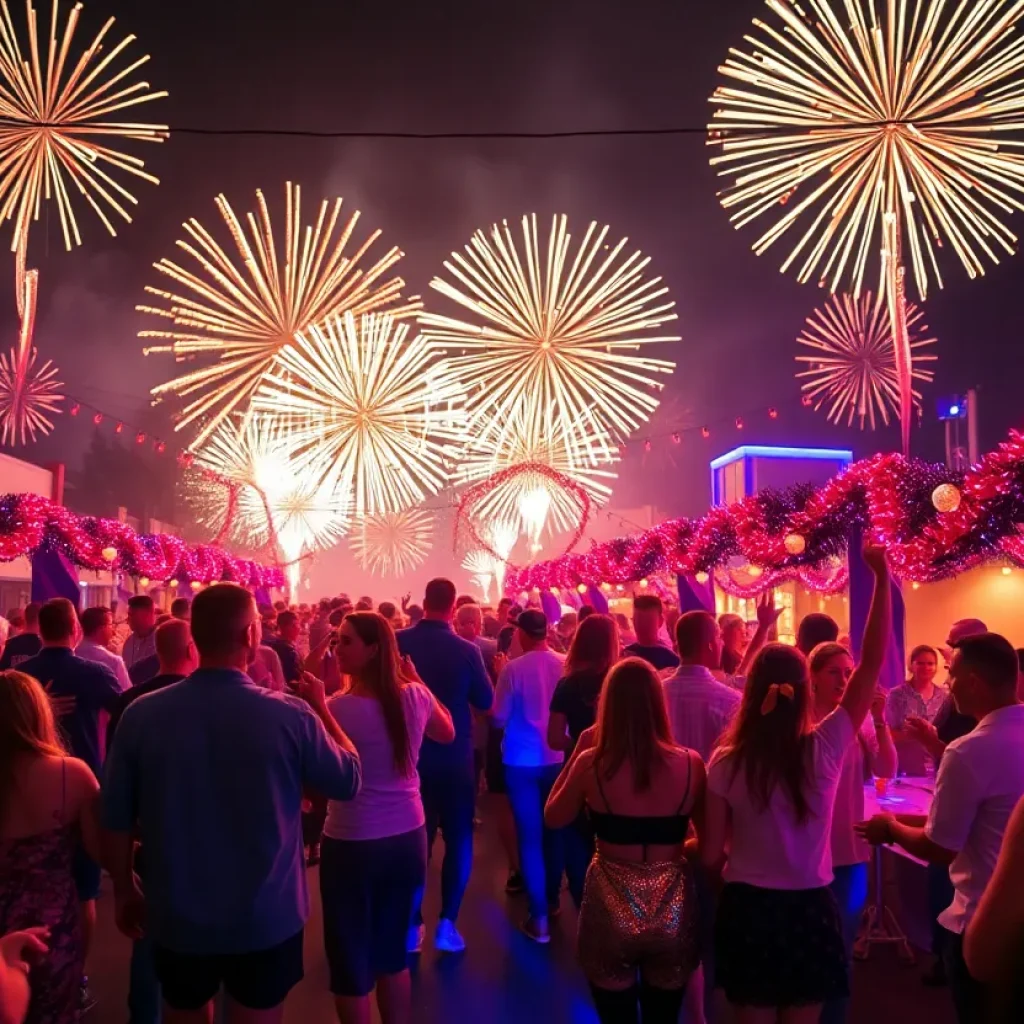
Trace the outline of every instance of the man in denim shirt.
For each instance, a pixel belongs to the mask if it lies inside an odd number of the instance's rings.
[[[411,659],[422,681],[449,711],[457,734],[454,743],[443,745],[424,738],[418,765],[426,822],[429,851],[439,826],[446,846],[442,870],[442,909],[435,937],[435,947],[442,952],[461,952],[466,946],[455,925],[472,866],[475,793],[472,709],[488,711],[493,703],[493,690],[479,647],[455,634],[451,624],[456,602],[456,588],[450,580],[436,578],[426,585],[423,620],[397,635],[400,652]],[[423,921],[418,906],[409,936],[409,952],[420,952],[423,939]]]
[[[201,667],[184,681],[134,701],[121,718],[108,761],[102,796],[103,825],[111,832],[108,858],[114,885],[118,927],[133,939],[145,932],[154,942],[154,961],[166,1005],[177,1011],[212,1013],[212,1002],[222,987],[236,1008],[260,1011],[261,1024],[278,1021],[286,994],[302,979],[302,935],[309,908],[301,834],[301,804],[304,785],[336,800],[352,799],[360,787],[360,767],[355,750],[327,711],[322,685],[308,676],[302,688],[308,701],[258,688],[244,672],[261,640],[260,621],[253,597],[240,586],[219,583],[196,596],[190,625]],[[146,851],[145,895],[140,891],[131,866],[136,826]]]

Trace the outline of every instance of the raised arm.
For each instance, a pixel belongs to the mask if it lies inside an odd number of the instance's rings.
[[[891,628],[891,585],[884,547],[868,543],[864,546],[863,557],[874,576],[874,589],[862,644],[861,659],[853,673],[842,700],[841,705],[850,717],[855,731],[859,729],[870,709],[889,640]]]
[[[778,620],[783,610],[781,606],[776,608],[774,600],[774,591],[768,590],[763,593],[759,599],[756,611],[758,625],[754,635],[749,643],[739,666],[733,675],[741,677],[746,675],[753,660],[766,643],[775,624]]]

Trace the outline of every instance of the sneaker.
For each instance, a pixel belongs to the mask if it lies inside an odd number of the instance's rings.
[[[449,953],[462,953],[466,948],[466,943],[453,922],[442,918],[438,924],[435,936],[435,946],[438,951]]]
[[[422,952],[423,945],[425,938],[425,925],[421,924],[409,928],[407,934],[407,954],[418,954]]]
[[[550,943],[550,934],[546,922],[543,926],[535,919],[531,917],[525,920],[521,925],[521,929],[524,934],[535,943],[544,945]]]
[[[525,891],[525,883],[520,871],[512,871],[509,875],[505,887],[505,893],[512,895],[520,894]]]

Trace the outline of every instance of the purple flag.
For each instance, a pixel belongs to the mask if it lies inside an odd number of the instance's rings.
[[[702,584],[692,576],[677,575],[677,583],[679,598],[679,608],[681,613],[692,611],[705,611],[715,614],[714,585],[710,576],[707,583]]]
[[[550,591],[544,590],[540,592],[541,607],[550,625],[556,624],[561,617],[561,607],[558,601]]]
[[[76,568],[61,551],[39,548],[32,556],[31,564],[32,572],[31,591],[33,603],[43,603],[54,598],[68,598],[78,609],[81,601],[81,589]]]
[[[586,599],[587,603],[594,607],[597,612],[608,615],[609,611],[609,607],[608,602],[603,592],[596,586],[590,585],[587,590]]]

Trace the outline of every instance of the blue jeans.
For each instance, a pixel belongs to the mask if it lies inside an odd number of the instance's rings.
[[[144,937],[133,942],[130,970],[130,978],[128,1000],[129,1020],[130,1024],[159,1024],[161,1017],[161,991],[155,968],[153,956],[153,944],[150,938]]]
[[[834,867],[834,879],[830,887],[838,903],[841,915],[848,974],[852,976],[853,949],[868,896],[868,862]],[[846,1024],[849,1007],[849,996],[825,1002],[820,1019],[820,1024]]]
[[[550,908],[558,903],[563,865],[559,830],[550,829],[544,824],[543,813],[548,796],[561,770],[560,764],[532,767],[506,765],[506,779],[512,811],[516,826],[522,872],[529,900],[530,915],[534,918],[547,917]]]
[[[575,907],[579,909],[581,905],[586,874],[594,854],[595,842],[591,827],[585,815],[581,815],[576,821],[561,830],[561,839],[565,868],[569,891]]]
[[[440,917],[454,923],[457,919],[470,876],[473,857],[473,822],[476,796],[473,766],[471,760],[466,765],[420,773],[421,795],[425,813],[428,859],[439,827],[442,833],[445,849],[441,872],[442,902]],[[422,924],[421,911],[423,892],[421,887],[414,900],[413,924]]]

